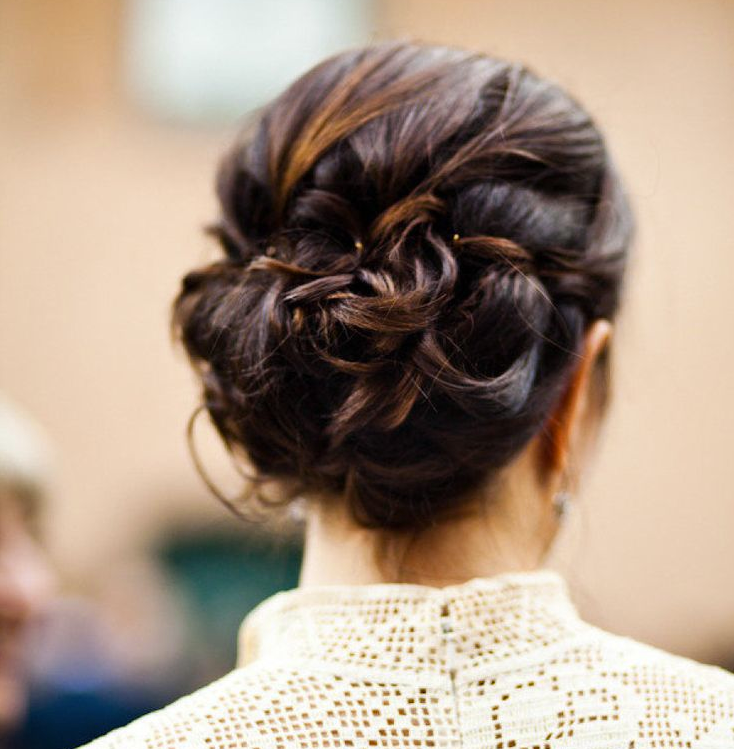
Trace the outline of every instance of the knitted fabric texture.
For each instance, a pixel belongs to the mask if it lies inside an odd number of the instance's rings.
[[[240,630],[239,667],[217,681],[88,745],[87,749],[269,749],[368,747],[451,747],[455,749],[651,749],[671,748],[726,749],[734,748],[734,675],[598,629],[580,620],[563,578],[549,569],[479,578],[444,588],[406,584],[296,588],[271,596],[247,616]]]

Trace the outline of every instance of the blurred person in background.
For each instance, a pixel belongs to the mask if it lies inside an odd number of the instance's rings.
[[[597,125],[573,97],[522,65],[453,48],[395,42],[347,51],[315,66],[264,110],[255,126],[222,162],[217,185],[222,217],[212,230],[223,249],[223,258],[186,276],[175,304],[174,324],[203,384],[204,404],[229,450],[252,465],[251,497],[270,507],[301,498],[307,513],[306,543],[298,586],[262,602],[242,623],[238,669],[205,687],[91,744],[90,749],[418,746],[604,748],[734,746],[734,675],[592,627],[578,616],[563,578],[543,565],[594,453],[609,398],[611,340],[622,293],[634,223],[625,190]]]
[[[24,643],[29,626],[41,613],[50,599],[53,580],[45,555],[39,544],[37,522],[48,480],[50,452],[45,437],[37,425],[16,406],[0,394],[0,738],[0,747],[23,717],[26,707],[27,694]]]

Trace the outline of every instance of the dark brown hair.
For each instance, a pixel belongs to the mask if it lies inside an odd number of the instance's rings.
[[[224,258],[186,275],[174,309],[174,326],[201,377],[207,410],[229,449],[246,454],[258,473],[255,484],[272,479],[289,487],[288,497],[310,492],[344,498],[358,522],[373,527],[418,529],[461,504],[461,499],[508,462],[543,425],[563,391],[590,321],[615,316],[632,228],[631,212],[601,135],[589,115],[566,92],[521,65],[453,48],[395,42],[349,51],[327,59],[297,80],[261,113],[255,128],[224,157],[217,182],[222,217],[211,229],[223,247]]]

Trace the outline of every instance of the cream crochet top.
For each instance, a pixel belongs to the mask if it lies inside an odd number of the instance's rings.
[[[480,578],[443,588],[409,584],[384,584],[298,588],[279,593],[264,601],[246,617],[241,627],[239,667],[217,681],[88,745],[87,749],[245,749],[446,747],[472,749],[658,749],[665,747],[734,748],[734,675],[595,628],[581,620],[569,597],[565,580],[554,572],[543,570]]]

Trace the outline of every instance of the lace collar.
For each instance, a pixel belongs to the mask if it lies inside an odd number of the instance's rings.
[[[258,661],[293,667],[307,663],[315,669],[364,674],[366,668],[373,678],[407,678],[469,674],[490,664],[496,669],[504,662],[532,657],[574,634],[582,625],[564,579],[554,571],[542,569],[475,578],[463,583],[440,588],[425,585],[397,583],[323,586],[291,589],[277,593],[259,604],[244,620],[240,629],[238,667]]]

